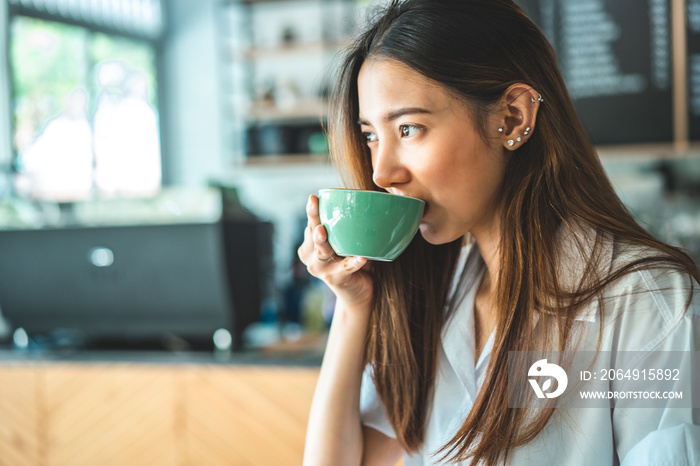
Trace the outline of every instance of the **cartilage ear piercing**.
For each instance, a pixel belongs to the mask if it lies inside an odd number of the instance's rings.
[[[527,136],[529,133],[531,129],[530,127],[527,127],[523,133],[523,135]]]
[[[540,103],[544,102],[544,100],[541,95],[541,94],[538,93],[538,97],[536,100],[535,98],[531,96],[531,102],[534,104],[539,102]]]
[[[503,127],[499,127],[498,130],[499,133],[503,133],[504,129]]]
[[[514,140],[510,139],[512,140],[508,140],[507,142],[508,146],[512,147],[514,144]]]

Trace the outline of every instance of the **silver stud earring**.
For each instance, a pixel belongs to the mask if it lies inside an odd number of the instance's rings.
[[[516,140],[518,142],[522,141],[521,140],[521,137],[517,137]]]
[[[529,133],[531,129],[530,127],[527,127],[523,133],[523,135],[527,136]]]
[[[499,133],[503,133],[504,129],[503,127],[499,127],[498,130]]]
[[[539,102],[540,103],[544,102],[544,100],[541,95],[541,94],[538,93],[538,97],[536,100],[535,98],[531,96],[531,102],[534,104]]]
[[[510,139],[512,140],[508,140],[507,142],[508,146],[512,147],[514,144],[514,140]]]

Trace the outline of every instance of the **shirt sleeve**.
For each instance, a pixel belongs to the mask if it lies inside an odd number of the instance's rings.
[[[652,408],[636,407],[613,409],[613,427],[617,453],[622,466],[700,465],[700,408],[700,394],[697,386],[698,352],[700,344],[700,295],[697,282],[693,282],[693,297],[688,308],[688,277],[673,273],[664,274],[644,271],[642,276],[650,292],[638,295],[635,303],[623,319],[631,318],[627,324],[621,324],[628,333],[620,332],[618,350],[641,350],[660,356],[681,352],[692,361],[683,369],[689,371],[678,385],[670,389],[683,391],[682,407]]]
[[[396,435],[386,415],[385,407],[378,395],[372,376],[372,367],[368,365],[363,372],[360,396],[360,412],[362,424],[365,426],[371,427],[389,437],[396,438]]]
[[[621,466],[663,466],[667,465],[680,466],[691,466],[700,464],[700,426],[691,424],[681,424],[670,428],[650,432],[646,437],[629,451],[622,462]]]

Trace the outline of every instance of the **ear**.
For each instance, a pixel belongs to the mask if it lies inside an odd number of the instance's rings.
[[[502,140],[503,147],[507,150],[513,151],[524,145],[532,135],[535,130],[536,124],[536,119],[539,107],[543,100],[540,94],[530,86],[522,83],[517,83],[509,87],[502,96],[502,110],[499,115],[499,122],[498,133]]]

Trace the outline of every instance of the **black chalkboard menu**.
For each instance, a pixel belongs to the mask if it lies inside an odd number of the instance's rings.
[[[556,52],[560,68],[579,115],[593,143],[599,145],[669,142],[674,141],[670,0],[515,0],[539,26],[551,42]],[[698,4],[699,0],[689,0],[689,5]],[[546,100],[546,88],[540,91]],[[696,70],[696,76],[700,76],[700,70]]]
[[[686,20],[688,62],[688,90],[689,98],[688,102],[689,118],[689,139],[693,141],[700,141],[700,0],[686,0],[687,4]]]

